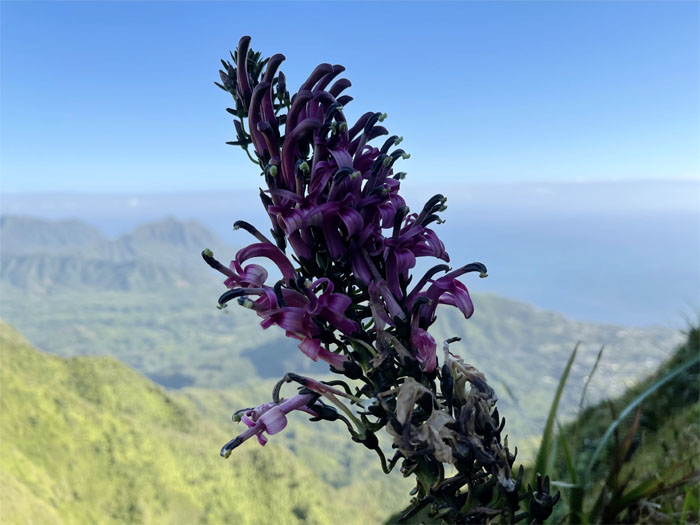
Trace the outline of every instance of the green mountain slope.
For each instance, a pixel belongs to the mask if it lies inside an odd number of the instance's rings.
[[[621,422],[617,431],[587,475],[586,470],[606,430],[625,408],[658,381],[682,365],[697,357],[700,352],[700,332],[695,328],[689,331],[687,339],[655,373],[628,389],[620,396],[588,406],[577,418],[562,429],[580,483],[587,479],[583,509],[593,522],[612,523],[697,523],[700,471],[700,365],[696,364],[685,369],[649,395],[639,406],[639,426],[635,427],[636,409]],[[572,483],[565,453],[560,447],[557,451],[551,475],[565,483]],[[556,511],[560,518],[564,516],[569,507],[565,504]],[[688,506],[687,501],[695,502]],[[686,513],[683,517],[684,504]]]
[[[66,359],[45,355],[31,347],[21,335],[2,322],[0,329],[1,372],[0,425],[2,436],[0,443],[0,509],[3,523],[366,523],[379,521],[398,506],[386,509],[379,490],[361,503],[357,498],[368,495],[366,491],[339,490],[327,484],[303,461],[273,439],[264,450],[253,442],[244,444],[229,461],[218,457],[218,448],[230,438],[231,429],[216,424],[202,416],[191,398],[171,395],[110,357]]]

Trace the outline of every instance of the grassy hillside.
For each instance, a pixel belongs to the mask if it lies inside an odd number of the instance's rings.
[[[264,450],[254,442],[246,443],[229,461],[218,457],[219,448],[235,430],[206,418],[191,397],[172,395],[110,357],[85,357],[66,359],[46,355],[31,347],[20,334],[2,322],[0,329],[1,372],[0,425],[3,435],[0,444],[0,505],[3,523],[297,523],[375,523],[400,506],[403,490],[392,490],[392,485],[381,478],[361,490],[337,489],[322,480],[300,453],[296,455],[273,438]],[[310,423],[291,424],[289,430],[303,432]]]

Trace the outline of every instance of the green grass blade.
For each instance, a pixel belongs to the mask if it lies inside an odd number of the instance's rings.
[[[555,420],[561,396],[577,353],[579,344],[577,344],[572,353],[561,376],[548,416],[537,456],[534,468],[531,475],[531,481],[533,486],[538,472],[544,476],[546,467],[548,463],[552,445]]]
[[[593,377],[598,367],[602,357],[605,347],[606,346],[601,346],[596,359],[593,367],[590,373],[589,373],[583,389],[578,407],[578,414],[580,415],[583,409],[588,388]]]
[[[569,511],[568,516],[573,523],[585,523],[583,512],[583,508],[584,490],[583,486],[579,484],[579,477],[568,445],[568,441],[561,427],[557,420],[557,425],[559,433],[559,439],[560,445],[563,451],[567,469],[571,483],[569,497]]]
[[[604,448],[618,426],[628,415],[652,393],[672,379],[700,361],[700,356],[698,356],[677,367],[649,387],[631,402],[625,408],[611,424],[608,428],[603,436],[589,461],[586,471],[586,479],[587,479]]]
[[[698,494],[700,494],[700,490],[698,487],[688,486],[685,491],[685,496],[680,517],[678,523],[685,525],[689,518],[693,513],[697,514],[699,505],[698,504],[699,501]]]
[[[564,453],[565,462],[567,470],[570,480],[573,485],[578,485],[578,476],[568,444],[566,437],[558,421],[557,420],[557,425],[559,433],[559,439],[560,445]]]

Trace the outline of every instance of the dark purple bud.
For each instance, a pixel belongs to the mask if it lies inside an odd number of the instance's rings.
[[[333,65],[326,63],[322,63],[317,66],[302,85],[299,90],[300,91],[311,90],[322,77],[327,74],[333,72]]]
[[[202,256],[204,260],[209,266],[225,275],[229,277],[235,277],[235,274],[228,268],[223,265],[217,260],[213,257],[213,253],[210,249],[206,249],[202,251]]]
[[[341,78],[334,83],[329,90],[329,93],[333,96],[337,98],[340,93],[352,85],[350,81],[345,78]]]
[[[237,86],[238,94],[246,109],[249,107],[250,98],[252,93],[247,67],[247,59],[251,36],[244,36],[240,39],[237,51]]]
[[[245,221],[239,220],[232,225],[234,230],[242,229],[246,231],[255,237],[262,242],[266,242],[272,244],[272,242],[268,239],[260,232],[256,228]]]
[[[343,95],[339,97],[338,96],[337,101],[345,107],[348,103],[349,104],[353,99],[354,98],[348,95]]]

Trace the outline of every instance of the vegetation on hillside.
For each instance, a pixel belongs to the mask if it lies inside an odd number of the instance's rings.
[[[572,523],[697,523],[699,519],[700,483],[700,337],[697,326],[688,332],[686,342],[651,376],[625,391],[621,396],[596,403],[582,411],[577,419],[562,426],[552,440],[541,447],[541,459],[564,492],[564,503],[556,511],[556,520]]]
[[[323,481],[315,462],[299,457],[275,439],[263,450],[255,443],[247,443],[233,461],[225,462],[217,454],[220,443],[228,438],[231,423],[207,418],[193,398],[169,393],[110,357],[84,357],[67,359],[45,355],[30,346],[20,334],[4,323],[0,324],[0,426],[3,438],[0,442],[0,506],[3,523],[375,523],[400,506],[406,487],[367,471],[361,482],[338,489]],[[298,420],[298,445],[312,448],[314,435],[303,435],[305,422]],[[331,423],[323,435],[334,435]],[[329,471],[336,465],[321,466]]]

